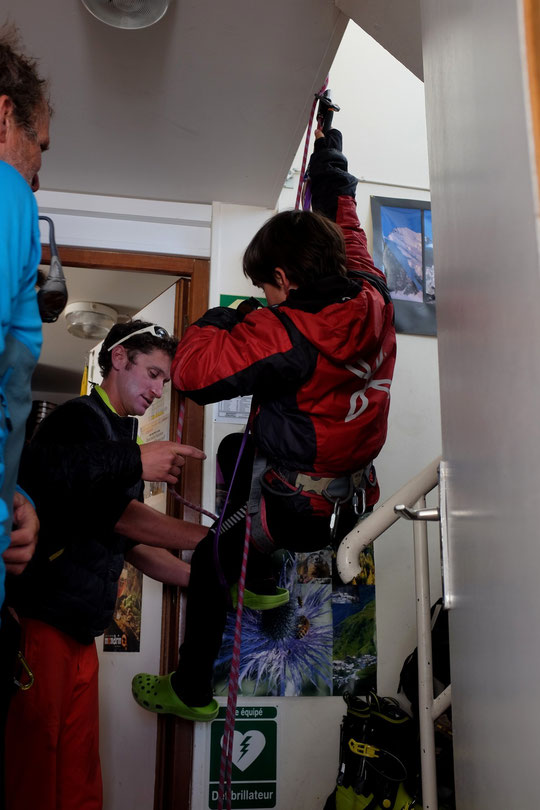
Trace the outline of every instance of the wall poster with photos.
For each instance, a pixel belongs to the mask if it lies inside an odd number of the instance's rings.
[[[429,201],[390,198],[371,196],[371,206],[373,225],[373,256],[375,265],[385,273],[394,305],[397,332],[422,335],[436,335],[435,278],[434,274],[431,206]]]

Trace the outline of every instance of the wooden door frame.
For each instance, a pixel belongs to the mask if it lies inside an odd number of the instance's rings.
[[[188,301],[181,301],[177,293],[175,317],[175,333],[180,336],[187,326],[203,314],[208,308],[210,263],[208,259],[187,257],[168,254],[148,253],[68,246],[57,246],[64,266],[95,269],[162,274],[190,279]],[[193,740],[193,723],[166,716],[158,716],[154,810],[189,809],[191,800]],[[178,587],[164,586],[162,616],[160,673],[165,674],[176,668],[178,655],[178,641],[181,632],[180,607],[185,597]],[[186,400],[182,442],[203,448],[204,439],[203,408]],[[181,480],[179,491],[190,502],[200,504],[202,500],[202,466],[191,468],[188,464]],[[192,522],[200,522],[200,514],[193,510],[180,507],[175,499],[168,496],[167,513]],[[178,415],[179,397],[173,395],[171,413],[171,440],[176,440],[176,424]],[[50,264],[50,247],[42,244],[42,264]]]

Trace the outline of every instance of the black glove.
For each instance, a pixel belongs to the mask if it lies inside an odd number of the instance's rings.
[[[211,326],[215,326],[226,331],[230,331],[239,323],[243,320],[243,316],[235,309],[223,306],[209,309],[206,313],[193,324],[200,327]]]
[[[256,298],[252,297],[245,299],[239,304],[237,308],[237,312],[243,316],[245,316],[251,312],[263,306]]]
[[[340,130],[332,129],[326,133],[325,137],[319,138],[315,141],[314,151],[310,159],[307,173],[311,182],[312,210],[320,213],[335,221],[337,210],[337,200],[339,196],[350,196],[354,198],[358,179],[347,171],[348,167],[348,162],[342,151],[342,136]]]
[[[229,331],[246,317],[251,312],[259,308],[262,308],[262,304],[256,299],[252,297],[242,301],[235,310],[229,307],[217,307],[210,309],[200,318],[194,324],[200,327],[211,325]]]

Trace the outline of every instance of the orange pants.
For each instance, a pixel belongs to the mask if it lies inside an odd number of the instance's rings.
[[[95,644],[83,645],[51,626],[36,620],[22,618],[21,622],[23,653],[35,679],[33,686],[26,691],[19,690],[12,700],[8,715],[6,735],[6,810],[102,810],[102,785],[99,755],[98,660]]]

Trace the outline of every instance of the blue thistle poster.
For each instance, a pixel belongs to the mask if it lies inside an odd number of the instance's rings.
[[[333,550],[329,547],[312,553],[294,553],[284,550],[274,552],[273,563],[278,572],[278,584],[290,591],[289,603],[273,610],[258,611],[245,608],[243,614],[239,685],[239,694],[245,696],[322,696],[341,695],[346,691],[356,694],[364,694],[376,688],[375,573],[372,551],[368,550],[363,554],[361,574],[355,584],[344,586],[336,573]],[[214,669],[214,690],[216,695],[227,695],[236,613],[232,611],[228,615],[222,646]],[[223,499],[223,479],[218,475],[218,508]]]

